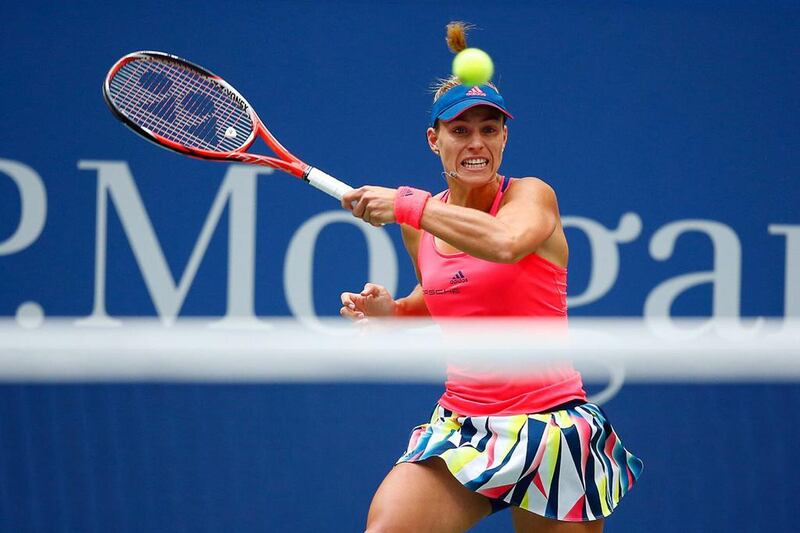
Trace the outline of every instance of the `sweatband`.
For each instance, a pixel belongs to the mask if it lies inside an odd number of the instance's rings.
[[[432,196],[429,192],[417,189],[407,186],[400,186],[397,191],[394,203],[394,212],[397,223],[409,225],[416,229],[420,229],[420,224],[424,208],[428,200]]]

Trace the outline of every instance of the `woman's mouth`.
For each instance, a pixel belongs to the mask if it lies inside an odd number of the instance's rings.
[[[461,161],[460,165],[465,168],[469,170],[480,170],[488,166],[489,161],[485,158],[469,158]]]

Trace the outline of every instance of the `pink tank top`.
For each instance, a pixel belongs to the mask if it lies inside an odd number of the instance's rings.
[[[465,253],[445,254],[436,247],[433,235],[423,231],[418,254],[424,299],[432,318],[475,317],[544,317],[566,325],[567,316],[566,293],[567,270],[535,254],[531,254],[514,264],[497,263],[475,258]],[[549,366],[534,373],[529,372],[519,379],[510,380],[482,369],[478,371],[450,361],[448,365],[445,391],[439,402],[444,407],[459,414],[472,416],[501,415],[543,412],[570,401],[586,399],[580,374],[570,365]],[[504,177],[489,213],[495,217],[504,193],[511,180]],[[440,199],[446,201],[449,192],[445,192]]]

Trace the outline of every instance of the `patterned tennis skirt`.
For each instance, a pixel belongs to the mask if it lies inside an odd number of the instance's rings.
[[[541,516],[564,521],[590,521],[608,516],[632,487],[642,471],[642,462],[625,449],[600,407],[590,402],[542,414],[498,416],[462,416],[436,405],[430,423],[416,427],[412,432],[407,452],[397,462],[418,462],[435,456],[443,459],[451,473],[466,487],[489,498],[494,512],[509,506],[520,507]]]

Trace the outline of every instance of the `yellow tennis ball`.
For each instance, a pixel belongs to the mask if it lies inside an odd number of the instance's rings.
[[[486,52],[477,48],[466,48],[457,54],[453,61],[452,68],[453,74],[459,78],[464,85],[478,85],[487,83],[492,77],[494,70],[492,59]]]

